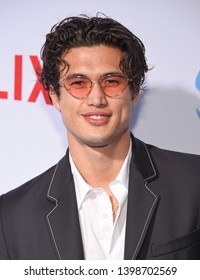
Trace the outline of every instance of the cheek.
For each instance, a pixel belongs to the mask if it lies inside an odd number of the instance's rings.
[[[115,106],[115,108],[117,117],[115,119],[116,124],[118,127],[123,126],[123,127],[126,126],[126,127],[130,125],[129,124],[131,120],[132,110],[132,103],[128,100],[123,102],[123,105],[120,103],[117,109]]]
[[[123,121],[125,126],[129,126],[131,121],[132,112],[133,108],[132,107],[132,103],[129,102],[127,105],[128,106],[125,106],[122,112],[122,119]]]
[[[122,114],[127,118],[129,118],[131,114],[133,109],[132,102],[130,100],[126,100],[126,102],[124,102],[124,106],[122,108]]]
[[[61,108],[61,114],[63,122],[65,126],[65,127],[69,129],[74,127],[78,121],[77,120],[77,106],[76,106],[71,102],[61,102],[60,106]]]

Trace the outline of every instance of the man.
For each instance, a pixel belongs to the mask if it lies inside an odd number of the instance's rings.
[[[146,63],[144,46],[140,40],[122,25],[112,19],[96,17],[92,18],[82,16],[69,18],[54,26],[47,36],[42,52],[43,68],[40,74],[43,85],[48,90],[54,106],[60,111],[67,133],[69,148],[63,159],[44,173],[1,197],[0,259],[200,259],[200,156],[167,151],[148,145],[137,139],[130,133],[129,126],[132,111],[137,101],[148,68]]]

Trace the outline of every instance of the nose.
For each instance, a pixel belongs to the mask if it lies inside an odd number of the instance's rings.
[[[106,96],[103,92],[98,82],[96,81],[97,82],[93,82],[92,87],[90,93],[87,98],[86,100],[88,105],[91,106],[98,107],[96,108],[105,107],[107,104],[107,100]]]

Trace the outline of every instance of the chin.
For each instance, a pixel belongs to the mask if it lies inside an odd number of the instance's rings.
[[[89,139],[85,139],[85,141],[83,141],[83,143],[91,147],[99,148],[107,146],[111,143],[112,143],[112,140],[109,138],[104,138],[100,136],[98,137],[94,136],[96,137],[90,137]]]

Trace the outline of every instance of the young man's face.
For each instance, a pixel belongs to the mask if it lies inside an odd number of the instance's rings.
[[[69,143],[73,145],[74,140],[82,145],[87,145],[93,147],[100,147],[109,145],[129,136],[129,126],[132,110],[137,98],[135,100],[131,100],[131,93],[128,85],[121,94],[114,98],[107,97],[102,91],[98,83],[95,82],[90,93],[86,98],[82,100],[74,98],[64,87],[60,87],[60,95],[59,99],[53,92],[51,95],[54,106],[61,111],[63,122],[67,130]],[[122,54],[122,53],[119,49],[101,45],[99,46],[74,48],[62,57],[68,62],[69,66],[65,73],[61,73],[60,81],[69,76],[78,74],[86,76],[93,80],[98,80],[103,75],[110,73],[122,73],[122,72],[119,66]]]

